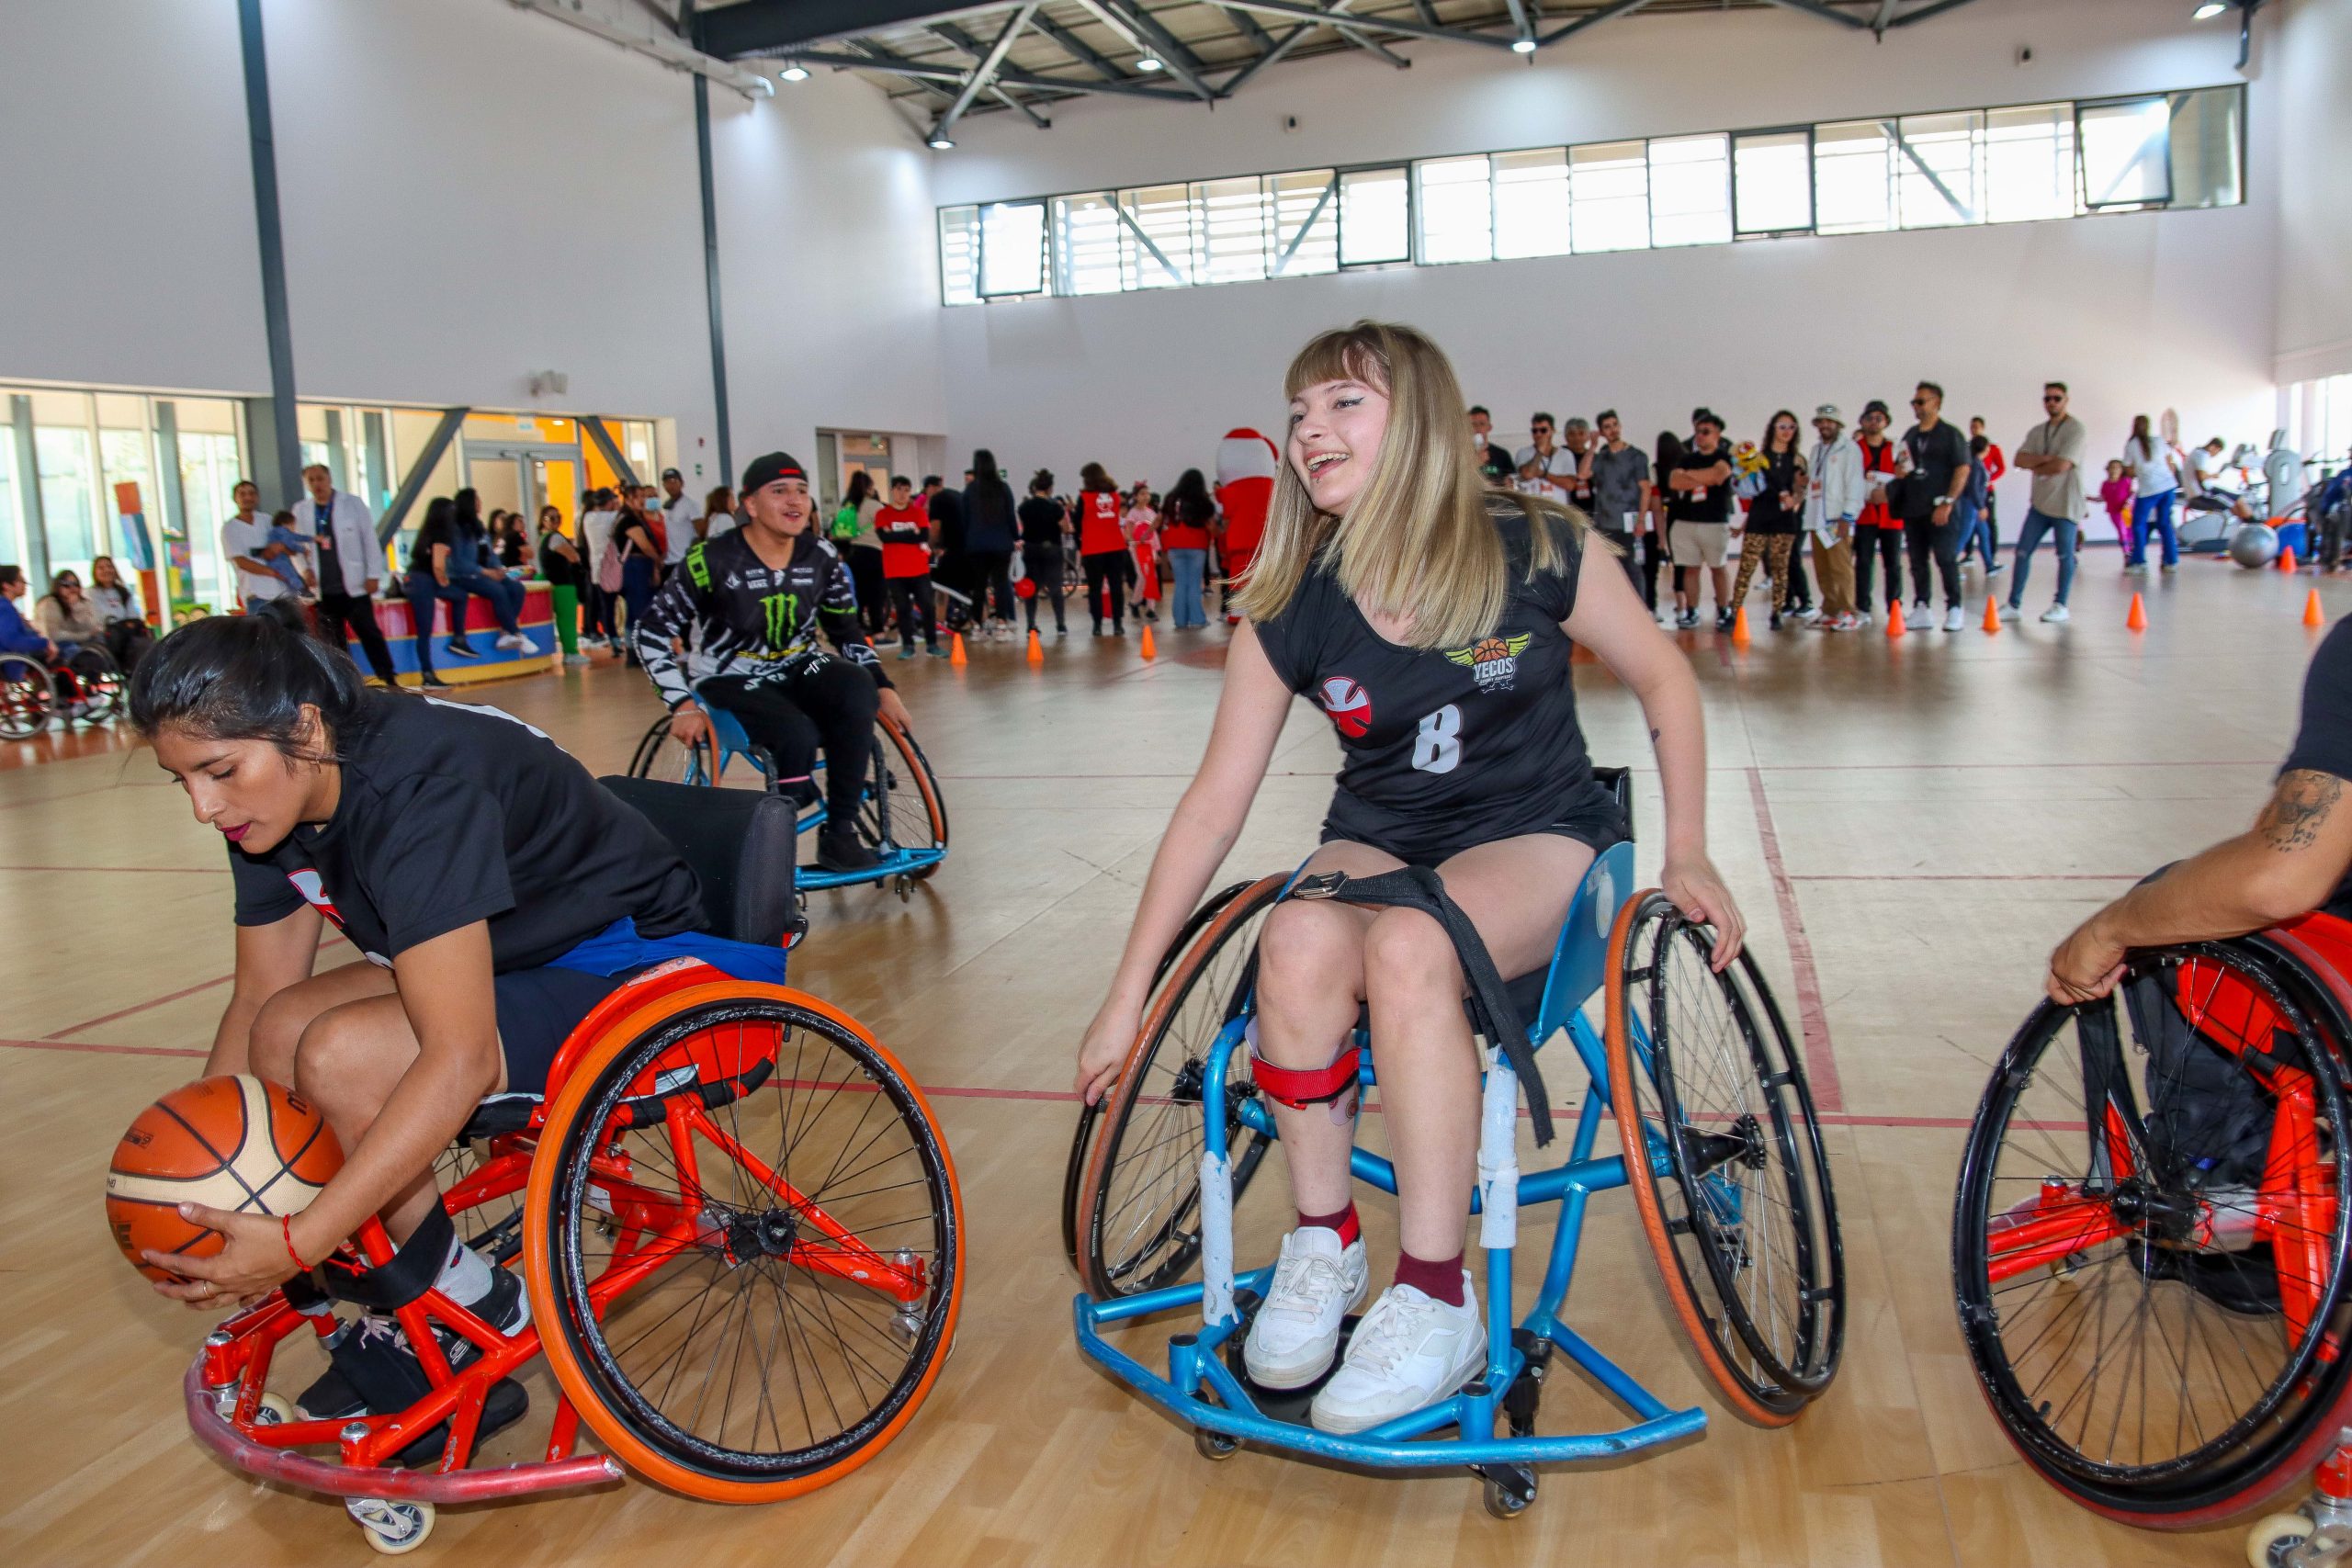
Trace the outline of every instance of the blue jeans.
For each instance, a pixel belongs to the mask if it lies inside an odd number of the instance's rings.
[[[1964,564],[1982,541],[1981,554],[1987,569],[1995,564],[1989,529],[1982,510],[1964,494],[1954,504],[1952,522],[1959,534],[1958,558]]]
[[[435,603],[449,603],[449,636],[462,642],[469,587],[456,579],[446,584],[437,582],[430,572],[412,570],[401,579],[401,592],[411,610],[413,646],[422,678],[430,681],[435,676],[433,661],[434,612]]]
[[[655,563],[648,557],[633,555],[624,560],[622,596],[628,614],[626,636],[630,646],[629,660],[633,664],[637,658],[634,649],[639,628],[650,608],[655,589]]]
[[[2168,568],[2176,565],[2179,557],[2173,515],[2177,491],[2173,489],[2155,495],[2135,498],[2132,509],[2132,547],[2129,565],[2143,566],[2152,526],[2160,533],[2163,542],[2163,564]]]
[[[1168,552],[1173,578],[1173,627],[1180,629],[1191,626],[1204,626],[1207,624],[1203,594],[1207,553],[1205,549],[1171,549]]]
[[[519,633],[519,614],[526,596],[523,582],[512,576],[494,578],[475,574],[460,578],[453,574],[453,584],[461,585],[466,592],[484,598],[490,604],[503,633],[511,635]]]
[[[2013,576],[2007,603],[2012,609],[2020,607],[2033,554],[2045,533],[2054,536],[2059,576],[2054,604],[2066,604],[2075,570],[2078,525],[2072,520],[2054,517],[2029,508],[2021,525],[2014,554]]]

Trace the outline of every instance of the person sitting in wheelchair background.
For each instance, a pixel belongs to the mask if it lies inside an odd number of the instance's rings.
[[[1274,509],[1247,585],[1209,745],[1159,846],[1114,981],[1080,1046],[1076,1088],[1091,1103],[1111,1086],[1136,1036],[1156,965],[1236,840],[1296,694],[1316,697],[1337,728],[1345,757],[1321,840],[1302,873],[1371,876],[1411,865],[1435,869],[1507,979],[1544,964],[1587,867],[1628,829],[1593,769],[1576,717],[1570,647],[1587,644],[1642,702],[1662,771],[1667,822],[1663,886],[1688,916],[1714,924],[1717,969],[1737,956],[1743,920],[1705,852],[1703,723],[1694,679],[1620,571],[1583,572],[1588,551],[1605,551],[1578,514],[1541,501],[1487,492],[1460,433],[1463,397],[1443,353],[1416,330],[1366,321],[1309,342],[1286,373],[1290,434]],[[1398,1270],[1311,1407],[1317,1427],[1355,1433],[1436,1403],[1487,1364],[1486,1330],[1463,1259],[1479,1136],[1481,1069],[1463,1008],[1464,971],[1442,926],[1425,912],[1316,900],[1282,902],[1268,918],[1257,971],[1257,1083],[1276,1103],[1297,1219],[1245,1346],[1250,1375],[1266,1387],[1302,1388],[1330,1367],[1344,1319],[1368,1294],[1368,1267],[1351,1196],[1351,1094],[1283,1090],[1339,1059],[1367,1001],[1403,1218]]]
[[[148,1257],[183,1278],[155,1288],[202,1311],[254,1300],[325,1259],[373,1213],[401,1246],[442,1209],[432,1167],[488,1095],[540,1092],[558,1048],[597,1003],[706,924],[696,877],[665,839],[539,731],[494,709],[447,705],[367,686],[347,656],[268,615],[200,619],[156,644],[131,683],[131,721],[187,794],[198,822],[222,833],[235,892],[236,959],[233,987],[204,1067],[205,1076],[249,1072],[292,1087],[320,1108],[347,1155],[342,1169],[306,1210],[284,1220],[183,1206],[184,1215],[225,1235],[213,1257]],[[426,1388],[416,1353],[398,1332],[368,1333],[365,1320],[328,1339],[332,1367],[299,1401],[311,1419],[402,1409]],[[529,1317],[519,1278],[452,1240],[435,1287],[503,1333],[515,1333]],[[357,958],[314,975],[323,920],[349,938]],[[478,1352],[469,1344],[446,1346],[457,1366]]]
[[[699,704],[713,704],[736,716],[752,740],[771,753],[779,787],[814,801],[813,769],[820,743],[827,760],[827,819],[819,835],[818,864],[833,871],[863,871],[878,863],[854,830],[877,711],[905,728],[910,717],[865,636],[851,571],[833,547],[810,530],[816,504],[805,468],[786,454],[772,453],[752,460],[742,475],[743,526],[694,545],[653,601],[635,636],[634,649],[673,716],[672,737],[683,746],[707,744],[711,727]],[[696,627],[708,676],[692,681],[679,650],[694,646]],[[829,653],[817,642],[820,622],[838,653]]]

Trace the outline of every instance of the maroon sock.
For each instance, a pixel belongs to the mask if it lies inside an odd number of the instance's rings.
[[[1458,1308],[1464,1304],[1463,1263],[1464,1254],[1457,1252],[1452,1258],[1437,1261],[1423,1259],[1400,1251],[1395,1280],[1396,1284],[1413,1286],[1432,1299]]]
[[[1320,1227],[1337,1232],[1342,1248],[1358,1241],[1362,1235],[1355,1206],[1351,1203],[1340,1212],[1327,1215],[1311,1215],[1301,1212],[1297,1216],[1298,1228]]]

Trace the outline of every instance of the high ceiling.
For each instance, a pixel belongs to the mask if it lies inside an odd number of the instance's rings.
[[[704,0],[693,20],[695,41],[704,52],[755,69],[855,69],[929,123],[934,140],[944,141],[956,119],[980,112],[1019,113],[1048,124],[1052,104],[1075,96],[1104,93],[1196,103],[1217,101],[1242,89],[1262,70],[1288,60],[1360,50],[1400,69],[1422,48],[1478,50],[1507,64],[1513,55],[1561,47],[1587,29],[1632,13],[1710,13],[1779,7],[1831,27],[1885,33],[1955,8],[1969,0],[1048,0],[945,6],[927,0]]]

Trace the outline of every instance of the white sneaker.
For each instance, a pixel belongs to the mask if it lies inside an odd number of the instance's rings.
[[[1245,1364],[1250,1378],[1263,1387],[1295,1389],[1316,1381],[1331,1363],[1343,1317],[1362,1305],[1369,1291],[1365,1248],[1361,1239],[1341,1247],[1337,1231],[1316,1226],[1296,1229],[1284,1237],[1269,1295],[1255,1315],[1245,1344]]]
[[[518,633],[503,633],[495,640],[495,646],[502,649],[523,649],[528,647],[527,639]]]
[[[1931,604],[1926,601],[1916,602],[1907,618],[1907,625],[1916,630],[1932,630],[1936,623]]]
[[[2070,610],[2064,603],[2054,603],[2038,618],[2044,623],[2065,623],[2071,619]]]
[[[1484,1369],[1488,1353],[1484,1321],[1465,1269],[1464,1304],[1458,1308],[1434,1300],[1413,1286],[1392,1285],[1360,1323],[1340,1370],[1313,1400],[1309,1416],[1316,1429],[1339,1434],[1361,1432],[1429,1406],[1452,1394]]]
[[[1957,604],[1948,607],[1943,622],[1943,629],[1949,633],[1955,633],[1963,629],[1965,618],[1962,609]]]
[[[2018,620],[2021,615],[2021,610],[2018,605],[2005,602],[2000,604],[1998,615],[2001,620],[2007,622]]]

